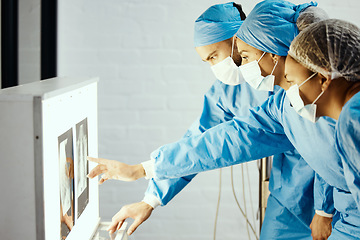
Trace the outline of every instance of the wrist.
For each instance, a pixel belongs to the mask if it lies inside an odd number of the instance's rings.
[[[150,194],[145,194],[145,195],[142,201],[143,202],[149,205],[154,209],[158,206],[162,205],[161,204],[161,203],[158,198],[154,195]]]
[[[155,208],[148,203],[144,201],[141,201],[141,203],[146,209],[151,210],[151,211],[155,209]]]
[[[315,213],[320,216],[323,217],[324,217],[332,219],[333,215],[333,214],[326,213],[325,211],[321,210],[315,210]]]
[[[141,163],[142,166],[145,172],[145,179],[150,180],[148,179],[154,178],[155,174],[155,168],[154,170],[155,161],[156,160],[152,159]]]
[[[142,164],[135,164],[137,165],[133,165],[134,171],[134,175],[135,179],[137,179],[145,177],[146,175],[144,168],[143,168]]]

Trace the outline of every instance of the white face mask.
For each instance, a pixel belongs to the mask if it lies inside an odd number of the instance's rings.
[[[301,116],[309,120],[314,123],[317,121],[316,113],[317,105],[315,104],[317,100],[321,97],[324,92],[323,90],[316,99],[310,104],[304,105],[304,103],[301,97],[300,98],[299,88],[316,75],[318,73],[315,73],[312,75],[299,85],[296,84],[290,87],[286,92],[286,94],[291,104],[296,112]]]
[[[239,69],[242,76],[247,83],[255,89],[258,89],[260,86],[264,78],[261,74],[261,70],[258,63],[266,53],[265,51],[260,58],[258,59],[260,60],[255,60],[251,62],[240,66]]]
[[[278,61],[277,60],[270,75],[263,77],[261,74],[261,70],[259,64],[258,64],[262,58],[266,53],[265,51],[259,59],[246,64],[239,67],[242,75],[247,83],[257,90],[268,91],[273,91],[274,89],[275,75],[274,77],[273,73],[278,63]]]
[[[275,77],[273,74],[278,63],[278,61],[277,60],[270,75],[264,77],[257,89],[258,90],[270,91],[274,91],[274,87]]]
[[[222,61],[212,66],[211,68],[216,78],[225,84],[230,85],[237,85],[243,83],[244,81],[239,74],[239,69],[237,65],[234,62],[232,58],[234,45],[234,38],[233,37],[231,56],[229,56]]]

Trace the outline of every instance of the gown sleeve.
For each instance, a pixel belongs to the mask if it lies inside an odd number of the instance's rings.
[[[278,119],[280,114],[279,105],[283,99],[277,99],[276,94],[271,96],[259,107],[251,109],[247,117],[238,118],[236,117],[229,121],[220,124],[210,129],[199,135],[181,139],[180,141],[163,146],[151,153],[151,158],[155,160],[155,179],[161,180],[162,179],[176,178],[241,163],[284,152],[293,149],[293,146],[285,134],[283,128]]]
[[[333,197],[333,187],[331,186],[322,179],[319,175],[315,173],[314,188],[314,208],[317,214],[323,216],[332,217],[335,211]]]
[[[360,95],[356,94],[350,102],[344,106],[339,118],[336,128],[336,135],[335,139],[336,143],[336,148],[341,158],[346,182],[355,201],[357,205],[358,209],[360,209],[360,105],[359,103],[360,99]]]
[[[218,81],[216,81],[204,96],[203,110],[201,116],[192,124],[183,137],[184,139],[199,135],[214,126],[232,119],[234,115],[226,106],[228,106],[227,99],[233,95],[228,92],[236,94],[236,91],[232,91],[237,87],[232,87],[226,86]],[[150,179],[145,195],[144,201],[153,206],[154,205],[151,200],[155,197],[159,201],[161,205],[165,205],[175,197],[197,174],[192,174],[187,176],[183,176],[176,178],[160,180]]]

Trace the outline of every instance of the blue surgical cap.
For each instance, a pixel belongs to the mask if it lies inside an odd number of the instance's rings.
[[[296,23],[296,21],[302,11],[311,6],[317,6],[317,3],[312,2],[298,5],[282,0],[266,0],[257,4],[244,21],[236,34],[237,37],[251,46],[262,51],[272,53],[281,56],[286,56],[292,41],[299,33]]]
[[[214,5],[210,7],[195,21],[194,32],[194,43],[195,47],[198,47],[208,45],[222,41],[230,38],[234,36],[238,30],[242,22],[240,15],[239,10],[235,7],[233,1],[225,4],[220,4]]]

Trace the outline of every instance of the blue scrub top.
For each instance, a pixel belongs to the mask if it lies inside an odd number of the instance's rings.
[[[183,138],[188,138],[199,135],[211,128],[224,122],[232,120],[236,116],[248,116],[250,107],[254,107],[259,105],[266,100],[269,96],[273,94],[272,92],[260,91],[253,89],[250,85],[246,83],[234,86],[227,85],[218,80],[216,80],[204,97],[204,102],[201,116],[192,124],[185,134]],[[150,194],[156,196],[161,201],[161,205],[165,205],[191,181],[195,174],[189,174],[188,176],[184,176],[180,178],[176,178],[159,181],[152,179],[149,182],[148,188],[145,194]]]
[[[328,117],[321,117],[315,124],[303,118],[292,108],[284,90],[280,89],[259,107],[251,109],[248,117],[236,117],[229,121],[212,128],[200,135],[178,141],[178,142],[162,146],[150,155],[155,161],[155,174],[157,179],[175,178],[204,171],[232,165],[287,151],[294,146],[304,159],[322,179],[335,188],[334,193],[334,204],[340,215],[334,226],[332,236],[343,238],[347,237],[355,239],[360,235],[360,215],[352,195],[345,179],[342,161],[335,146],[335,129],[336,121]]]
[[[359,209],[360,209],[360,92],[352,97],[344,106],[341,112],[336,128],[336,148],[341,158],[344,170],[345,178],[351,192],[356,202]]]
[[[359,239],[360,233],[360,182],[360,93],[357,93],[344,105],[336,125],[335,139],[336,149],[341,159],[341,163],[343,167],[345,179],[349,189],[347,190],[335,189],[334,194],[334,205],[337,210],[342,213],[339,219],[334,225],[333,235],[331,239],[339,239],[345,235],[347,239]]]
[[[267,99],[261,106],[251,109],[248,117],[236,117],[229,121],[216,126],[199,135],[181,140],[177,142],[165,145],[154,151],[150,156],[155,159],[155,172],[157,180],[184,176],[204,171],[203,166],[207,166],[207,170],[214,169],[257,159],[291,150],[294,146],[304,159],[325,181],[331,185],[344,190],[348,190],[343,173],[341,160],[335,149],[335,120],[327,117],[321,117],[315,124],[303,118],[292,108],[284,90],[279,87],[278,91]]]
[[[314,199],[313,197],[314,191],[313,187],[314,177],[314,172],[290,144],[288,151],[284,153],[276,154],[274,158],[269,187],[272,194],[287,208],[292,212],[300,216],[305,223],[309,225],[312,218],[312,212],[308,210],[313,208]],[[203,111],[201,116],[190,128],[185,135],[184,138],[200,135],[207,130],[224,122],[232,120],[236,116],[248,116],[250,113],[249,108],[259,105],[275,93],[262,91],[258,91],[254,89],[246,83],[235,86],[229,86],[224,84],[217,80],[209,91],[205,94]],[[162,205],[165,205],[193,179],[195,173],[187,176],[179,178],[174,178],[162,181],[151,179],[147,190],[145,194],[150,194],[155,196],[160,200]],[[316,189],[316,209],[323,210],[328,213],[333,213],[333,204],[331,195],[326,193],[330,191],[326,183],[322,181]],[[202,165],[202,171],[208,170],[213,160]],[[184,145],[181,152],[189,151]],[[282,89],[276,85],[275,90]],[[234,148],[235,152],[238,149]]]

